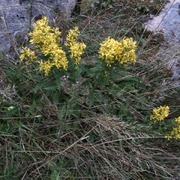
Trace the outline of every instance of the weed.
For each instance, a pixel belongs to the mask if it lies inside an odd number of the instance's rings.
[[[1,59],[3,71],[2,79],[3,83],[0,99],[0,149],[1,153],[0,170],[0,179],[7,179],[101,179],[151,179],[155,177],[159,179],[172,179],[175,171],[174,167],[179,163],[179,142],[174,140],[168,141],[164,136],[164,132],[172,129],[171,120],[178,116],[179,105],[177,100],[175,105],[172,99],[177,96],[178,92],[175,88],[171,97],[160,99],[161,90],[160,90],[163,79],[169,78],[169,73],[160,61],[150,59],[151,55],[156,52],[158,46],[149,42],[149,37],[141,28],[139,32],[139,24],[140,18],[136,8],[137,4],[133,1],[129,2],[125,1],[118,1],[113,3],[113,8],[107,8],[98,11],[96,15],[89,14],[85,20],[76,20],[75,25],[80,27],[80,33],[74,28],[75,34],[80,36],[71,43],[67,40],[68,45],[59,42],[53,35],[60,35],[56,29],[50,29],[50,38],[42,42],[31,44],[26,57],[20,57],[25,60],[17,65],[5,62]],[[137,46],[137,63],[124,65],[111,59],[121,55],[117,53],[109,54],[105,50],[103,56],[99,49],[108,36],[119,46],[123,38],[135,39]],[[152,109],[163,104],[169,105],[171,110],[167,124],[153,124],[149,119]],[[53,47],[57,47],[60,51],[68,65],[66,66],[55,64],[57,57]],[[41,62],[49,61],[54,64],[48,69],[43,66],[39,66]],[[86,44],[86,51],[82,48],[71,49],[71,44],[83,47],[81,43]],[[54,45],[51,49],[45,48],[45,42],[47,42]],[[110,66],[105,62],[110,56]],[[128,48],[122,52],[128,53]],[[83,53],[76,53],[80,49]],[[31,51],[36,52],[32,56]],[[32,57],[30,62],[28,56]]]

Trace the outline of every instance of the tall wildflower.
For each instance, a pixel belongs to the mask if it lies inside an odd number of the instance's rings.
[[[78,41],[78,36],[80,32],[79,33],[78,27],[74,27],[76,28],[71,29],[68,34],[66,38],[66,44],[65,44],[68,48],[69,46],[70,53],[70,57],[74,59],[76,65],[80,62],[82,54],[83,54],[86,47],[87,46],[83,43],[78,42],[77,39]]]
[[[68,64],[66,54],[63,50],[59,45],[59,41],[61,33],[60,32],[57,28],[52,28],[52,27],[48,25],[48,21],[47,17],[43,17],[42,19],[34,23],[34,27],[33,32],[29,33],[30,37],[30,42],[35,48],[36,53],[39,58],[38,63],[39,61],[39,69],[47,75],[48,75],[52,67],[55,67],[59,69],[67,70]],[[22,59],[27,56],[28,49],[24,49],[21,54],[20,57]],[[28,51],[32,53],[28,55],[33,57],[33,52]]]
[[[35,22],[33,26],[34,27],[33,32],[29,33],[30,37],[30,41],[33,45],[34,44],[40,48],[42,47],[42,44],[56,44],[58,41],[61,34],[59,30],[57,29],[59,28],[52,28],[52,27],[48,25],[48,21],[47,17],[43,17],[43,18]]]
[[[161,106],[157,108],[154,108],[151,116],[150,117],[150,121],[151,119],[154,123],[158,121],[163,121],[167,116],[168,118],[169,112],[169,107],[167,106]]]
[[[117,62],[121,64],[125,64],[129,62],[136,62],[136,52],[135,54],[136,46],[136,42],[131,38],[126,38],[120,41],[117,41],[112,38],[108,37],[107,39],[100,44],[99,53],[99,57],[103,60],[104,60],[107,65],[107,66],[111,66],[113,64]]]

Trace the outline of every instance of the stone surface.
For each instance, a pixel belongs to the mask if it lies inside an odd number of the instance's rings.
[[[167,68],[171,70],[172,74],[172,81],[170,85],[170,87],[168,87],[169,85],[165,82],[164,89],[175,87],[180,87],[180,0],[170,0],[165,6],[162,10],[159,15],[148,21],[145,25],[145,26],[147,30],[152,32],[155,34],[160,33],[158,32],[163,33],[164,39],[166,43],[166,45],[161,47],[159,51],[158,56],[163,60],[167,67]]]
[[[165,41],[170,42],[174,41],[180,43],[180,0],[170,0],[170,2],[166,4],[164,8],[162,10],[159,15],[150,20],[145,24],[145,28],[149,31],[158,32],[163,32]]]
[[[69,18],[70,17],[73,10],[75,6],[77,1],[75,0],[58,0],[58,5],[59,9],[61,12],[65,17],[65,18]]]
[[[9,51],[11,47],[15,47],[17,42],[16,41],[16,37],[20,35],[25,35],[29,29],[32,23],[36,20],[41,16],[46,16],[50,19],[56,18],[55,17],[57,13],[57,12],[67,19],[71,16],[72,11],[74,8],[76,4],[76,0],[31,0],[33,1],[27,0],[0,0],[0,51],[3,52]]]
[[[164,84],[163,89],[166,90],[168,89],[180,87],[180,50],[180,44],[176,44],[170,43],[170,44],[163,46],[158,50],[160,51],[156,54],[156,58],[158,59],[162,59],[164,62],[167,68],[172,72],[171,81],[169,82],[164,82]]]

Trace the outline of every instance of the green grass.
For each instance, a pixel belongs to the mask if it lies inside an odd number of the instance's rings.
[[[62,86],[59,87],[58,81],[55,86],[50,86],[54,80],[52,76],[48,79],[34,71],[34,73],[27,71],[26,66],[21,63],[16,65],[8,63],[2,55],[0,63],[1,67],[0,88],[0,179],[8,180],[13,179],[48,179],[53,180],[68,179],[120,179],[124,180],[129,179],[171,179],[179,174],[176,168],[180,163],[179,154],[180,144],[178,140],[168,140],[163,137],[165,123],[160,126],[152,124],[149,119],[152,108],[166,103],[172,109],[169,122],[175,117],[179,116],[180,103],[178,98],[179,92],[179,88],[175,88],[164,92],[164,96],[162,96],[162,82],[170,79],[170,73],[163,64],[162,59],[157,59],[154,55],[157,51],[160,44],[153,36],[143,30],[142,25],[148,12],[143,12],[137,9],[140,5],[140,1],[132,1],[130,2],[118,0],[110,7],[88,11],[84,16],[78,17],[64,27],[60,27],[65,35],[68,27],[79,26],[81,31],[81,35],[80,39],[89,46],[83,58],[82,64],[93,68],[94,62],[100,44],[108,35],[118,40],[125,36],[134,38],[138,43],[138,60],[136,64],[125,68],[126,71],[118,70],[116,75],[112,78],[104,85],[100,86],[93,74],[96,69],[91,69],[92,76],[83,75],[78,81],[73,83],[69,80],[63,77],[59,78]],[[162,1],[156,9],[160,9],[164,1]],[[144,9],[150,5],[146,2]],[[61,24],[60,19],[57,24]],[[90,72],[85,69],[84,72]]]

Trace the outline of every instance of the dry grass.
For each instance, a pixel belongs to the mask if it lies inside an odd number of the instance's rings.
[[[44,122],[44,125],[38,122],[38,120],[34,118],[28,120],[28,123],[20,123],[14,132],[11,132],[11,134],[1,135],[1,162],[7,162],[0,165],[4,173],[7,171],[11,174],[6,174],[5,178],[7,179],[13,176],[16,179],[45,179],[50,177],[53,179],[132,179],[150,179],[154,177],[158,179],[171,179],[173,176],[173,172],[168,163],[160,163],[169,160],[179,163],[180,159],[160,148],[155,145],[158,140],[161,142],[161,137],[164,142],[166,142],[162,136],[149,135],[145,132],[145,128],[132,127],[123,121],[115,117],[101,116],[103,115],[84,119],[80,119],[77,123],[67,121],[64,129],[60,136],[57,136],[58,127],[61,126],[56,122]],[[10,123],[14,123],[12,119]]]

